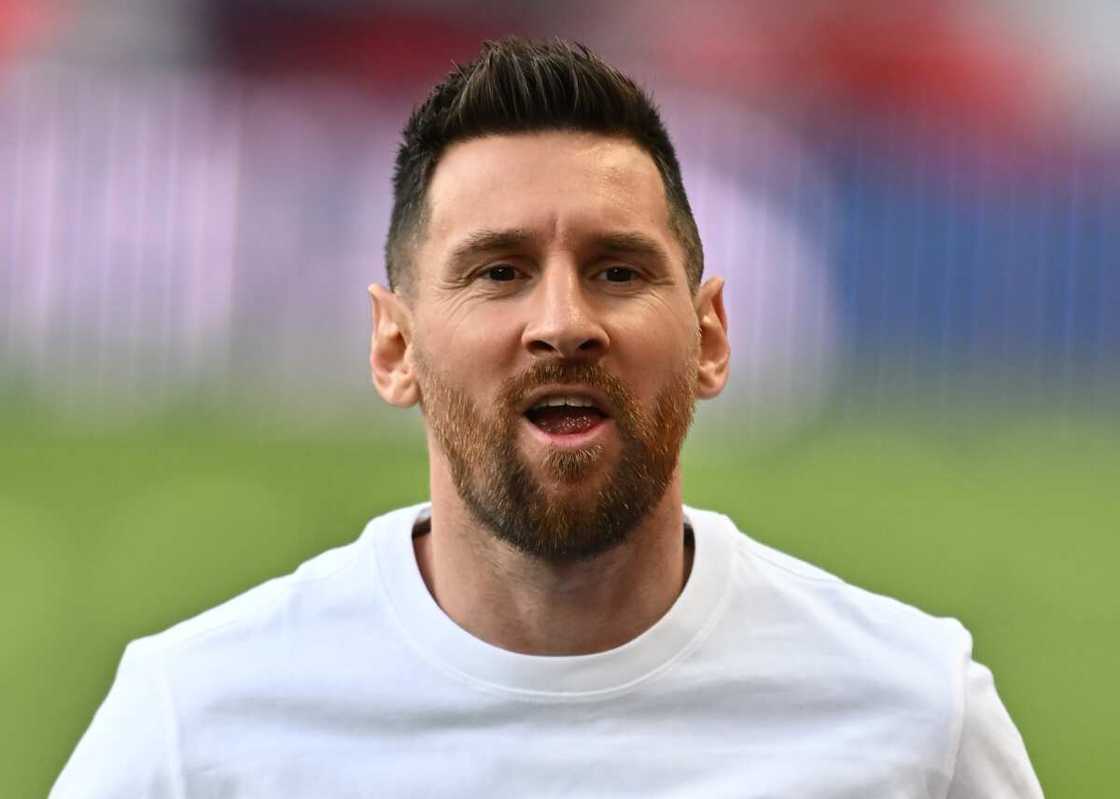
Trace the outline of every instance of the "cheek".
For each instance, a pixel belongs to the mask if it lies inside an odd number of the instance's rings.
[[[636,388],[657,390],[671,376],[691,368],[696,359],[697,340],[695,331],[682,324],[666,325],[663,316],[661,322],[636,324],[617,332],[619,345],[616,350],[619,365],[631,375]]]
[[[480,354],[503,353],[512,342],[517,342],[519,309],[506,303],[478,302],[465,297],[456,297],[451,300],[432,304],[420,321],[424,339],[443,348],[445,353],[470,351]]]
[[[458,373],[468,378],[481,372],[493,373],[508,356],[511,340],[516,344],[517,337],[511,333],[509,314],[491,313],[460,306],[436,307],[422,319],[417,331],[417,341],[421,343],[426,353],[449,374]]]
[[[503,369],[503,359],[497,354],[488,336],[477,328],[463,326],[460,335],[425,336],[421,348],[430,373],[428,381],[438,384],[432,387],[458,406],[465,406],[482,418],[489,418],[498,403],[498,389],[509,376],[508,369]]]

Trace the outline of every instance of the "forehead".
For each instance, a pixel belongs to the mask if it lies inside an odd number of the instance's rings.
[[[626,138],[571,132],[546,132],[526,134],[493,135],[454,144],[446,151],[436,167],[427,194],[427,221],[424,248],[431,257],[453,247],[457,241],[477,230],[519,229],[532,231],[543,239],[577,241],[582,236],[600,235],[605,232],[640,232],[660,239],[669,252],[678,252],[669,224],[669,212],[661,176],[652,158],[638,145]]]

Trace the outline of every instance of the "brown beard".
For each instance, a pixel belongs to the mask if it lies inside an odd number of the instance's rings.
[[[477,520],[502,540],[525,553],[549,562],[567,562],[591,558],[622,543],[663,497],[677,465],[680,450],[692,420],[695,394],[695,374],[687,369],[675,374],[649,410],[641,408],[623,383],[598,364],[543,360],[502,386],[494,411],[489,415],[462,392],[437,375],[419,349],[415,348],[417,372],[420,378],[423,410],[429,428],[450,463],[452,478],[460,497]],[[590,500],[579,495],[556,496],[547,491],[517,447],[518,426],[526,393],[545,384],[581,384],[599,389],[608,399],[609,411],[623,444],[619,461]],[[603,455],[600,443],[582,448],[549,451],[544,463],[545,471],[562,483],[579,484]]]

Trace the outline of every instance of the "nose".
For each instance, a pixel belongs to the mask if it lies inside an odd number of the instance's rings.
[[[558,263],[550,265],[544,269],[534,290],[532,316],[523,333],[522,343],[533,356],[539,358],[559,358],[579,360],[595,360],[605,354],[611,342],[592,300],[588,295],[578,268]]]

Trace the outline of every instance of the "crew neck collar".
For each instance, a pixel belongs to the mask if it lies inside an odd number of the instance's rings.
[[[730,521],[721,515],[684,507],[684,517],[695,538],[691,575],[673,605],[654,625],[632,640],[614,649],[587,655],[563,656],[527,655],[506,650],[476,638],[452,621],[433,599],[424,582],[416,561],[412,538],[415,525],[431,515],[429,502],[395,511],[371,521],[363,537],[371,540],[378,579],[404,636],[427,659],[442,670],[483,688],[561,701],[622,691],[659,673],[700,643],[714,625],[728,588],[735,531]]]

